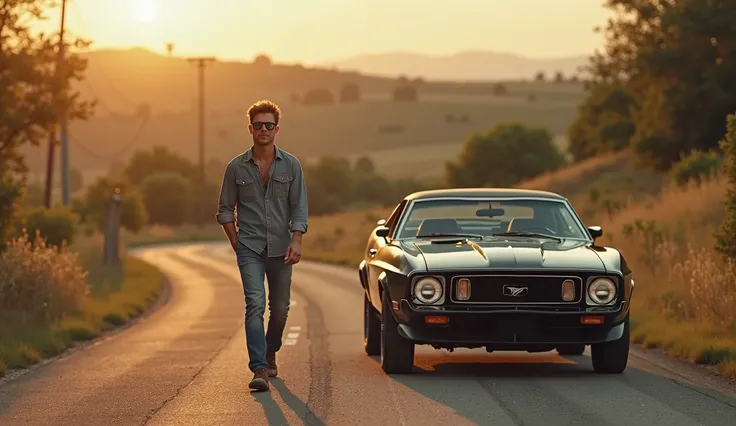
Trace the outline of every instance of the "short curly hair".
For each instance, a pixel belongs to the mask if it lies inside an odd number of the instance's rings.
[[[278,124],[280,120],[281,116],[281,111],[279,107],[273,102],[269,100],[262,100],[255,103],[247,111],[249,122],[252,123],[255,116],[259,114],[267,113],[271,113],[274,115],[276,123]]]

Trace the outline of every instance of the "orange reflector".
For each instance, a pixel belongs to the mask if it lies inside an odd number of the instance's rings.
[[[470,297],[470,280],[465,278],[458,280],[457,285],[456,296],[458,300],[468,300]]]
[[[392,301],[392,306],[394,310],[399,310],[399,302],[395,301]]]
[[[575,298],[575,291],[574,282],[571,280],[565,280],[562,284],[562,299],[565,301],[573,301]]]
[[[584,324],[603,324],[604,322],[604,317],[602,316],[585,316],[581,317],[581,323]]]
[[[449,317],[447,316],[425,316],[425,322],[428,324],[447,324],[449,321]]]

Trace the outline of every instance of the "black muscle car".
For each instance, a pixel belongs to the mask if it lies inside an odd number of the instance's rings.
[[[593,369],[601,373],[621,373],[627,366],[629,347],[629,314],[634,281],[623,255],[613,248],[595,245],[595,239],[603,235],[600,226],[585,227],[568,200],[557,194],[542,191],[507,189],[451,189],[417,192],[404,198],[386,220],[380,220],[368,239],[363,260],[359,266],[360,283],[364,289],[364,345],[368,355],[380,355],[382,368],[387,373],[410,373],[413,367],[415,345],[423,344],[442,349],[485,347],[488,352],[504,350],[539,352],[555,350],[564,355],[581,355],[590,344]]]

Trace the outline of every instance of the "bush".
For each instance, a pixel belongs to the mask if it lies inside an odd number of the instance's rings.
[[[393,94],[393,101],[398,102],[416,102],[418,99],[418,92],[416,88],[410,84],[402,84],[394,89]]]
[[[144,203],[149,217],[149,223],[154,224],[177,226],[187,222],[190,213],[191,197],[193,190],[191,181],[180,174],[173,172],[163,172],[149,175],[141,184]]]
[[[681,160],[674,165],[670,172],[674,181],[677,185],[682,187],[692,182],[699,184],[703,181],[709,179],[719,172],[722,163],[720,155],[716,151],[705,152],[696,150],[692,150],[688,155],[682,156]]]
[[[14,231],[13,226],[18,213],[18,201],[22,194],[22,188],[20,184],[9,177],[5,177],[0,182],[0,252],[4,249],[6,243],[12,236]]]
[[[74,242],[74,238],[77,233],[80,220],[79,216],[69,208],[60,205],[56,205],[50,209],[42,207],[35,207],[26,212],[20,226],[26,229],[27,234],[36,236],[37,232],[45,241],[46,245],[59,247],[66,243],[68,246]]]
[[[728,182],[725,200],[726,213],[726,217],[719,231],[716,235],[716,240],[715,249],[727,260],[731,260],[736,258],[736,114],[733,114],[728,117],[727,124],[727,132],[725,137],[720,143],[721,148],[726,156],[726,161],[724,167]]]
[[[48,247],[44,240],[38,236],[32,242],[25,232],[21,237],[11,240],[6,249],[0,256],[0,313],[20,312],[27,319],[40,319],[51,321],[78,309],[89,292],[86,271],[80,266],[75,253],[68,251],[64,244],[60,247]]]
[[[340,94],[340,101],[343,103],[350,103],[359,102],[361,98],[360,88],[354,83],[344,85],[341,89]]]
[[[301,101],[303,105],[329,105],[334,103],[334,97],[332,93],[328,90],[323,88],[318,88],[316,89],[312,89],[305,93]]]
[[[456,162],[446,164],[446,179],[449,186],[460,187],[510,186],[543,173],[557,170],[565,164],[564,156],[555,145],[551,134],[545,129],[530,127],[517,123],[498,125],[487,132],[472,135],[461,151]]]

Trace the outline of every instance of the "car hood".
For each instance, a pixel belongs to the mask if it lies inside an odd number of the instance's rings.
[[[605,264],[594,250],[585,241],[566,240],[561,243],[551,240],[509,238],[500,240],[476,242],[471,240],[459,242],[453,241],[448,242],[432,241],[415,241],[414,246],[421,252],[429,271],[446,270],[475,270],[487,268],[500,269],[584,269],[605,272]]]

